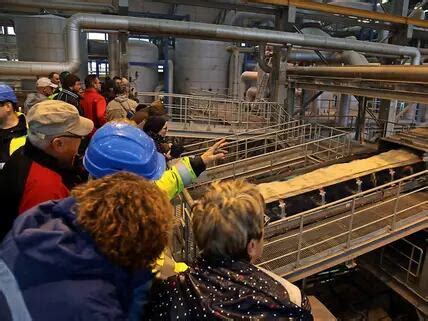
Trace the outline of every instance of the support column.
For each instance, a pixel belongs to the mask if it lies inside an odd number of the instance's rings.
[[[118,33],[114,32],[108,34],[108,54],[109,70],[109,74],[112,79],[115,76],[119,76],[119,69],[120,71],[119,62],[119,42]]]
[[[128,77],[128,32],[119,32],[119,58],[120,76],[123,76]]]
[[[359,97],[358,102],[359,100],[358,109],[358,115],[356,123],[356,131],[355,138],[358,142],[363,143],[364,141],[365,119],[366,107],[366,97]]]
[[[389,100],[381,100],[380,104],[379,115],[379,120],[384,123],[384,135],[385,137],[393,134],[394,128],[394,124],[396,120],[396,112],[398,101],[396,100],[391,101]]]
[[[293,116],[295,109],[295,88],[292,88],[288,87],[287,90],[287,111],[291,118]]]
[[[273,50],[272,63],[272,71],[270,77],[270,100],[275,102],[279,102],[279,89],[280,83],[279,79],[281,59],[281,50],[282,48],[278,46],[274,46]],[[285,30],[285,26],[287,21],[287,9],[281,9],[279,13],[275,19],[275,29],[279,31]]]
[[[348,127],[349,122],[349,118],[347,116],[351,115],[350,114],[350,110],[351,96],[347,94],[341,94],[340,97],[338,115],[338,125],[342,127]]]

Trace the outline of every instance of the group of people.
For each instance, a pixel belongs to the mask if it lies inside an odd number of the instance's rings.
[[[0,148],[3,165],[0,171],[0,242],[0,320],[173,320],[259,319],[313,320],[308,300],[297,287],[272,273],[253,265],[262,253],[265,203],[256,186],[242,180],[213,183],[192,208],[192,231],[201,256],[190,266],[173,260],[169,244],[175,220],[171,200],[204,171],[212,163],[225,157],[227,145],[222,139],[200,156],[179,158],[169,169],[166,163],[171,154],[171,146],[164,139],[167,126],[164,107],[159,103],[138,108],[138,102],[128,103],[129,94],[124,88],[129,85],[123,78],[118,83],[117,95],[108,104],[105,96],[101,95],[99,79],[91,75],[86,76],[84,97],[80,97],[77,81],[72,85],[68,74],[62,82],[62,88],[52,80],[59,74],[46,77],[50,82],[46,89],[47,80],[38,81],[38,93],[46,98],[24,109],[26,115],[20,114],[16,96],[9,86],[0,84]],[[115,101],[109,113],[108,106]]]

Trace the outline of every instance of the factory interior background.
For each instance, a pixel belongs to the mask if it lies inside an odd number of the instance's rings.
[[[174,229],[171,252],[175,260],[190,263],[197,257],[197,250],[190,227],[192,204],[204,195],[204,188],[214,181],[244,178],[257,185],[266,203],[266,222],[263,254],[255,264],[292,282],[312,298],[313,306],[322,316],[317,320],[428,320],[428,188],[428,65],[424,64],[428,56],[428,3],[424,0],[194,0],[122,0],[56,1],[0,0],[0,81],[13,87],[19,106],[24,106],[27,95],[35,91],[36,80],[55,72],[71,71],[83,81],[88,74],[95,74],[102,83],[116,76],[128,78],[132,95],[145,105],[161,100],[168,114],[168,138],[184,147],[182,156],[200,155],[221,138],[226,138],[226,157],[212,165],[173,200],[175,217],[180,223]]]

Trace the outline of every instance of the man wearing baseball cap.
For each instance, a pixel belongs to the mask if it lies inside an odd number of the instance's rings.
[[[78,175],[74,169],[74,163],[82,138],[90,133],[93,128],[93,122],[86,118],[79,116],[77,109],[73,105],[57,100],[45,100],[32,107],[27,115],[28,133],[26,144],[16,151],[4,166],[0,179],[0,203],[2,207],[0,218],[0,240],[10,228],[15,217],[30,208],[38,204],[50,200],[59,199],[69,196],[69,189],[77,184]]]
[[[53,91],[59,86],[53,83],[52,83],[50,79],[46,77],[42,77],[37,80],[36,84],[36,88],[37,92],[28,94],[26,99],[24,103],[24,113],[27,114],[31,107],[35,105],[35,104],[48,99],[48,97],[52,95]]]

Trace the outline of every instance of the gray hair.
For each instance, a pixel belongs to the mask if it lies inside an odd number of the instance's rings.
[[[27,138],[31,143],[33,145],[38,148],[42,150],[44,150],[48,148],[53,138],[54,137],[50,136],[41,135],[33,132],[32,133],[30,129],[28,132]]]

